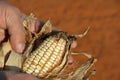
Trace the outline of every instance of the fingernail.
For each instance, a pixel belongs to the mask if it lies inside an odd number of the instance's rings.
[[[70,58],[68,62],[69,65],[72,65],[74,62],[73,58],[70,56]]]
[[[73,41],[71,48],[75,48],[77,46],[77,42],[75,41]]]
[[[18,53],[22,53],[24,51],[25,45],[26,44],[22,44],[20,42],[17,46],[17,51]]]

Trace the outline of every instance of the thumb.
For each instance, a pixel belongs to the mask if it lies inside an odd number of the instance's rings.
[[[7,26],[6,24],[10,37],[10,39],[11,45],[13,49],[14,50],[18,53],[22,53],[25,47],[25,33],[22,23],[24,18],[23,17],[22,13],[16,8],[10,8],[6,10],[6,20]]]

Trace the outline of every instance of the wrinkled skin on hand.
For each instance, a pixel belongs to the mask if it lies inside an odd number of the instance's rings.
[[[9,37],[7,36],[5,36],[5,32],[7,29],[9,36],[11,44],[11,45],[13,49],[14,50],[18,53],[22,53],[25,47],[25,31],[22,23],[26,16],[24,13],[23,13],[17,8],[11,5],[4,1],[0,1],[0,42],[1,42],[3,41],[5,37]],[[32,32],[36,31],[39,24],[40,23],[36,20],[32,20],[34,21],[31,23],[31,28],[30,28]]]

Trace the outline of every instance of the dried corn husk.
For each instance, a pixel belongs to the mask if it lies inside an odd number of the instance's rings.
[[[87,30],[84,34],[78,35],[70,35],[67,33],[62,31],[55,34],[53,34],[52,29],[52,25],[49,19],[43,26],[43,27],[39,33],[31,33],[29,29],[31,20],[34,19],[33,13],[31,16],[27,17],[23,23],[23,24],[25,27],[26,33],[26,37],[27,45],[24,53],[22,54],[24,55],[20,55],[14,52],[11,48],[9,41],[2,43],[2,45],[0,47],[0,57],[1,61],[0,63],[0,67],[6,69],[4,70],[18,71],[22,70],[22,72],[27,72],[25,73],[31,74],[39,78],[47,79],[52,80],[89,80],[89,77],[95,73],[94,69],[92,72],[91,72],[87,74],[87,71],[93,66],[96,61],[96,60],[92,55],[85,53],[77,53],[77,55],[82,54],[88,57],[89,59],[88,61],[78,68],[73,72],[69,73],[66,77],[62,74],[64,74],[64,70],[67,65],[69,57],[72,53],[73,55],[76,53],[71,52],[71,43],[78,37],[82,37],[87,34]],[[57,60],[55,61],[52,62],[54,63],[49,62],[53,59]],[[52,51],[50,51],[50,49],[54,50]],[[32,34],[34,34],[33,38],[32,35]],[[59,50],[60,48],[61,50],[61,51]],[[55,48],[51,48],[52,47],[53,47]],[[52,58],[55,57],[57,58]],[[43,55],[45,56],[42,56]],[[48,56],[49,55],[51,56]],[[45,61],[46,60],[48,61]]]

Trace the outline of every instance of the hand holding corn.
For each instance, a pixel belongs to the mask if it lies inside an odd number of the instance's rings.
[[[22,23],[24,19],[27,16],[24,13],[20,12],[21,11],[17,8],[13,6],[2,0],[0,0],[0,45],[4,40],[6,38],[10,38],[10,42],[13,49],[15,51],[18,53],[22,53],[24,49],[25,43],[25,36],[24,29]],[[10,80],[37,80],[36,78],[30,75],[21,74],[17,73],[7,72],[0,72],[0,80],[7,80],[5,79]],[[38,29],[35,27],[38,27],[38,24],[36,20],[34,22],[33,20],[31,31],[37,31],[34,29]],[[8,32],[8,36],[6,36],[6,31],[8,31],[7,34]]]
[[[24,29],[22,23],[26,16],[24,13],[20,12],[20,10],[12,5],[11,5],[8,3],[4,1],[0,1],[0,18],[1,16],[0,21],[0,43],[2,43],[3,42],[5,38],[10,38],[10,42],[13,49],[15,51],[18,53],[22,53],[24,49],[25,43],[25,34]],[[0,72],[0,76],[2,75],[5,75],[3,77],[2,77],[0,77],[0,79],[0,80],[2,80],[1,78],[4,78],[4,77],[5,76],[9,79],[7,80],[11,79],[14,80],[14,79],[16,80],[16,76],[17,76],[17,80],[19,79],[23,79],[25,80],[25,79],[29,80],[27,79],[31,80],[29,79],[34,80],[35,78],[35,80],[37,79],[32,76],[23,74],[8,72]],[[32,24],[31,25],[31,29],[30,27],[31,32],[34,32],[39,30],[38,26],[39,26],[42,24],[36,20],[33,20]],[[75,41],[72,45],[72,49],[73,48],[76,46],[76,42]],[[8,31],[7,34],[8,32],[8,36],[6,36],[6,31]]]
[[[10,40],[13,50],[17,52],[18,53],[22,53],[24,49],[25,45],[25,31],[23,27],[22,23],[26,16],[26,15],[19,10],[19,9],[8,3],[2,0],[0,0],[0,44],[3,40],[4,41],[5,38],[10,38]],[[37,20],[33,20],[32,24],[31,25],[31,31],[36,31],[35,28],[36,30],[39,25],[37,24],[39,24]],[[9,36],[6,36],[6,32],[7,32]]]

